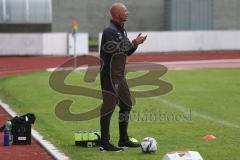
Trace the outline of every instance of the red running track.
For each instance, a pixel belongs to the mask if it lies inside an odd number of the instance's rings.
[[[58,66],[62,64],[71,58],[72,57],[66,56],[59,57],[53,56],[20,56],[10,57],[12,56],[8,56],[6,57],[0,57],[0,76],[12,75],[20,73],[38,71],[42,71],[48,68],[53,68]],[[135,55],[131,56],[128,58],[128,62],[161,62],[182,61],[203,60],[208,60],[229,59],[240,59],[240,52],[227,53],[225,52],[212,52],[204,53],[206,52],[202,53],[171,53],[163,54],[165,53],[157,54],[149,54]]]

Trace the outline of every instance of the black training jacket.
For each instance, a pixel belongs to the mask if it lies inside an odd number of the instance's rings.
[[[127,33],[124,28],[120,26],[116,21],[111,20],[109,25],[103,32],[101,43],[100,53],[101,63],[101,76],[110,76],[110,74],[112,78],[116,77],[116,78],[120,77],[124,77],[126,61],[126,57],[134,53],[137,48],[134,48],[132,44],[129,40],[127,36]]]

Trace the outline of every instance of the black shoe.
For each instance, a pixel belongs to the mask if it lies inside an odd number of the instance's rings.
[[[123,151],[123,148],[120,148],[113,145],[109,143],[103,145],[101,145],[99,149],[100,149],[101,152],[108,152],[106,151],[115,152],[119,152]]]
[[[136,148],[140,147],[140,144],[132,142],[133,141],[127,140],[129,141],[120,141],[118,142],[118,146],[124,148],[126,147],[127,149],[127,147],[132,148]]]

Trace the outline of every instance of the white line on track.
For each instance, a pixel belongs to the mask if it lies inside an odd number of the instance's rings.
[[[143,65],[150,64],[159,64],[168,66],[175,65],[180,65],[180,66],[176,67],[176,66],[173,68],[181,69],[181,64],[182,65],[193,65],[193,69],[194,67],[195,66],[207,64],[223,64],[224,66],[224,63],[235,63],[233,64],[239,63],[238,67],[239,65],[240,67],[240,59],[222,59],[220,60],[200,60],[182,61],[164,62],[137,62],[127,64],[130,65],[136,64],[138,65],[145,64]],[[51,72],[56,71],[54,70],[63,71],[73,70],[75,69],[72,67],[68,67],[66,68],[50,68],[46,69],[46,71]],[[81,66],[83,67],[78,67],[74,70],[86,70],[88,68],[85,66]],[[202,66],[199,68],[209,68],[206,66]],[[182,70],[187,68],[183,66]],[[192,68],[190,67],[186,67],[190,69]]]
[[[32,129],[32,135],[35,140],[44,148],[48,151],[47,152],[57,160],[70,160],[70,158],[68,157],[60,151],[52,144],[46,140],[44,140],[44,137],[38,133],[35,129]],[[13,117],[17,116],[16,112],[13,111],[10,107],[10,106],[5,103],[1,100],[0,101],[0,107],[1,107],[12,117]]]

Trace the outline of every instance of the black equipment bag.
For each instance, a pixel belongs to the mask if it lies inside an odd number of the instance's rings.
[[[13,143],[13,145],[22,145],[31,144],[31,124],[13,124],[12,127]]]

